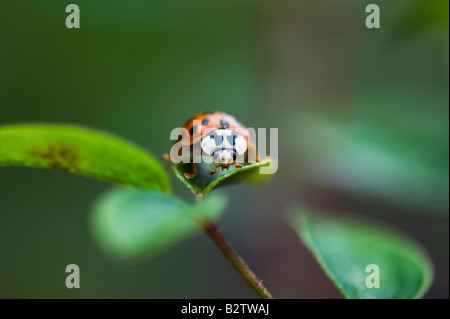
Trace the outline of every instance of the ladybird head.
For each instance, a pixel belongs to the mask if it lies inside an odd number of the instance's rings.
[[[247,142],[244,137],[236,133],[232,130],[228,129],[218,129],[204,136],[202,140],[200,145],[202,150],[205,154],[213,156],[213,160],[217,163],[231,163],[236,161],[237,154],[242,155],[246,152],[247,148]]]

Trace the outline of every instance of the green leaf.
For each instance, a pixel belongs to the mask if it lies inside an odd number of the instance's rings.
[[[97,201],[91,214],[91,222],[94,235],[101,247],[111,256],[126,259],[133,259],[147,255],[152,255],[182,240],[200,230],[200,226],[194,221],[205,217],[214,221],[221,215],[226,205],[226,198],[216,195],[208,198],[196,205],[190,205],[173,196],[157,192],[142,190],[133,190],[121,188],[117,188],[108,192]]]
[[[312,253],[329,277],[347,298],[372,299],[394,299],[421,298],[429,288],[433,278],[433,269],[430,259],[422,247],[404,233],[373,221],[347,216],[342,216],[335,218],[310,213],[298,208],[291,216],[291,223],[304,243]],[[367,288],[366,279],[373,271],[366,272],[366,266],[376,264],[379,268],[380,288]]]
[[[273,174],[260,174],[260,168],[269,166],[270,162],[266,161],[257,163],[245,165],[238,169],[231,165],[228,171],[223,171],[219,169],[214,175],[210,175],[213,165],[204,164],[198,165],[198,173],[193,179],[189,179],[184,176],[184,172],[191,172],[191,164],[187,164],[181,163],[173,167],[173,170],[178,179],[184,184],[195,194],[207,195],[212,189],[239,182],[255,184],[260,184],[265,182],[273,176]]]
[[[169,178],[164,168],[152,155],[129,142],[109,134],[80,127],[72,126],[44,125],[14,125],[0,127],[0,166],[23,166],[59,170],[123,185],[153,189],[169,192],[171,188]]]

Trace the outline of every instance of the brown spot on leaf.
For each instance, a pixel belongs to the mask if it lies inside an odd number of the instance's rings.
[[[76,151],[66,146],[62,145],[49,145],[44,148],[36,148],[29,151],[30,155],[37,158],[44,160],[46,167],[57,170],[66,171],[78,171],[78,165],[79,157]]]

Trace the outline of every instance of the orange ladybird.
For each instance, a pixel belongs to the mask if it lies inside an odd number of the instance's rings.
[[[220,112],[202,112],[189,119],[183,126],[191,137],[188,139],[183,136],[182,141],[186,141],[182,148],[189,148],[191,152],[200,151],[211,156],[213,160],[217,165],[212,169],[211,174],[215,174],[217,169],[219,168],[228,170],[229,166],[233,165],[237,168],[243,167],[236,162],[237,156],[247,154],[249,150],[254,151],[256,162],[260,161],[256,152],[256,148],[250,140],[250,136],[248,130],[238,121],[233,116]],[[198,171],[196,163],[192,163],[192,173],[184,173],[187,178],[191,179],[195,177]],[[170,155],[164,155],[165,158],[170,160]],[[199,145],[199,147],[194,147],[194,145]]]

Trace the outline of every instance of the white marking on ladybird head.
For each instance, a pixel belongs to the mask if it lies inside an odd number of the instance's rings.
[[[236,134],[237,137],[235,139],[235,148],[236,152],[240,155],[243,155],[247,150],[247,142],[244,137],[241,136]]]
[[[247,142],[245,138],[229,129],[219,129],[209,134],[204,136],[200,145],[204,153],[211,155],[215,152],[222,150],[234,150],[240,155],[244,154],[247,149]]]
[[[209,136],[204,137],[200,144],[201,146],[202,151],[208,155],[212,155],[213,154],[216,147],[215,139],[214,136],[215,136],[213,132],[212,134],[208,135]]]

